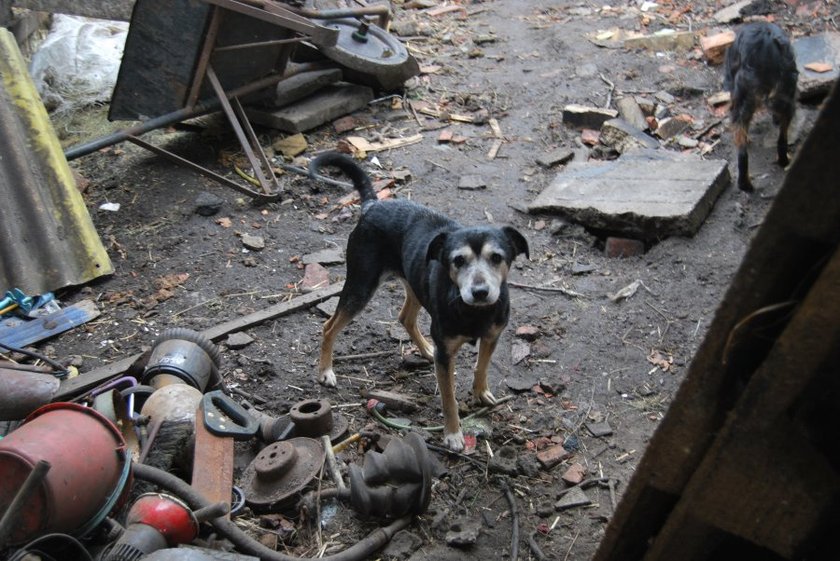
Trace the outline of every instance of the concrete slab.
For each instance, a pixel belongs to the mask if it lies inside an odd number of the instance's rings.
[[[246,114],[253,123],[292,133],[307,131],[364,107],[373,99],[373,91],[370,87],[350,84],[340,84],[326,87],[305,99],[277,110],[265,110],[257,108],[246,108]]]
[[[692,236],[698,231],[717,198],[730,180],[727,162],[723,160],[702,160],[698,158],[674,158],[664,155],[662,150],[626,155],[618,160],[600,163],[571,163],[528,207],[529,212],[536,213],[543,212],[558,213],[586,227],[638,239],[653,240],[675,235]]]
[[[817,98],[826,95],[840,74],[840,33],[833,32],[799,38],[793,42],[799,76],[797,88],[799,99]],[[828,63],[832,68],[826,72],[816,72],[805,67],[813,63]]]
[[[294,75],[278,83],[275,91],[274,106],[278,108],[283,107],[298,101],[307,97],[324,87],[338,82],[342,80],[343,74],[341,70],[337,68],[332,68],[301,73]]]

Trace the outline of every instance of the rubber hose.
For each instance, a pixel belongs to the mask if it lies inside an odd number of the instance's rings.
[[[133,470],[135,477],[157,485],[174,494],[184,501],[194,510],[208,507],[212,503],[181,479],[157,468],[143,464],[134,463]],[[235,523],[224,517],[220,517],[208,521],[219,533],[231,541],[237,549],[246,554],[257,556],[263,561],[298,561],[302,559],[310,559],[290,556],[264,546],[240,529]],[[395,533],[407,527],[411,521],[411,517],[407,516],[396,520],[389,525],[375,530],[361,541],[336,554],[319,558],[323,561],[362,561],[387,544]]]

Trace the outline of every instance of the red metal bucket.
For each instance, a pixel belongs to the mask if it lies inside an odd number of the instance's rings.
[[[74,403],[54,403],[42,407],[33,412],[22,425],[0,441],[0,513],[5,512],[25,480],[39,460],[47,460],[52,467],[26,502],[10,537],[10,543],[23,543],[44,533],[57,532],[84,535],[98,525],[113,508],[123,502],[129,488],[130,463],[125,442],[121,433],[107,418],[94,410]]]

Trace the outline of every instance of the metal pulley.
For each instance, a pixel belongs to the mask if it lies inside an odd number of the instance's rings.
[[[338,31],[338,39],[336,45],[328,47],[320,46],[318,50],[328,58],[344,66],[348,79],[387,90],[399,87],[408,79],[419,73],[419,64],[398,39],[380,27],[370,24],[365,20],[349,19],[338,19],[316,20],[318,24]]]

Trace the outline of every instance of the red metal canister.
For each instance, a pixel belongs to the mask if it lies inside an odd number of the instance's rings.
[[[94,410],[75,403],[54,403],[42,407],[33,412],[22,425],[0,441],[0,514],[6,510],[21,486],[39,460],[46,460],[52,465],[41,483],[30,496],[10,537],[10,543],[22,543],[44,533],[59,532],[81,535],[92,529],[116,506],[123,502],[129,489],[130,468],[126,445],[121,433],[107,418]]]

